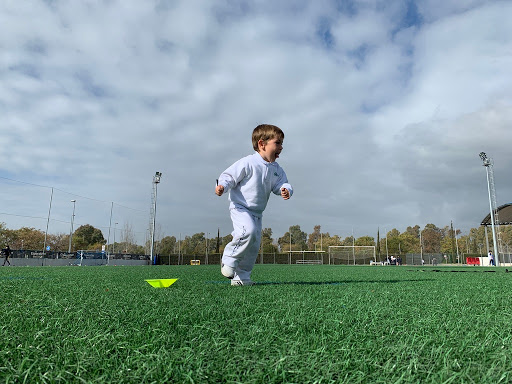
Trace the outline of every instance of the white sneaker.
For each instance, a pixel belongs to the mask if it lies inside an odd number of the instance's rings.
[[[234,286],[249,286],[254,285],[254,282],[250,280],[231,280],[231,285]]]
[[[221,267],[221,271],[222,275],[230,279],[232,279],[233,278],[235,273],[235,269],[232,267],[222,264]]]

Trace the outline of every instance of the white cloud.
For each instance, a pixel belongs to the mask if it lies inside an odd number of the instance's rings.
[[[512,84],[512,77],[506,69],[512,58],[511,51],[506,42],[512,31],[506,20],[506,12],[503,7],[510,9],[509,5],[497,4],[460,15],[456,15],[424,27],[417,35],[414,41],[414,66],[409,92],[403,95],[403,101],[390,105],[374,117],[377,127],[386,125],[387,129],[381,137],[384,142],[390,131],[400,130],[408,124],[440,119],[453,119],[476,110],[490,103],[509,98],[508,91]],[[396,123],[389,128],[390,121]]]
[[[494,3],[503,3],[499,5],[501,6],[504,2],[493,0],[466,0],[454,1],[432,0],[425,0],[427,1],[418,2],[417,5],[422,16],[428,23],[433,22],[437,20],[449,17],[455,14],[462,14],[470,10],[481,7],[487,4]]]
[[[146,212],[133,219],[142,237],[148,222],[151,179],[155,171],[164,172],[159,191],[159,216],[164,234],[214,232],[219,225],[223,233],[231,232],[226,199],[213,196],[214,178],[231,163],[251,152],[250,132],[258,123],[269,122],[283,127],[286,137],[281,162],[295,188],[295,196],[288,203],[272,198],[264,222],[279,238],[290,225],[298,224],[308,232],[318,223],[327,231],[345,236],[355,227],[356,235],[375,234],[377,226],[390,228],[433,222],[442,227],[450,218],[467,228],[478,225],[482,209],[478,206],[486,196],[477,152],[487,151],[495,160],[499,196],[510,194],[511,187],[500,173],[511,164],[508,148],[511,104],[511,27],[506,16],[512,12],[508,2],[423,2],[415,8],[406,2],[367,1],[341,5],[327,0],[315,2],[216,2],[206,6],[203,1],[157,2],[7,2],[0,5],[0,22],[3,27],[0,44],[5,65],[0,68],[0,144],[9,150],[0,151],[0,176],[45,185],[108,202],[80,203],[82,220],[105,222],[111,201]],[[12,214],[29,215],[35,211],[44,218],[49,196],[21,186],[12,195],[2,194]],[[55,215],[65,221],[69,214],[69,195],[56,196]],[[8,224],[33,226],[26,219],[0,215]]]

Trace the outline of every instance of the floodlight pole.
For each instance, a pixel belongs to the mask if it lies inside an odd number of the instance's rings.
[[[289,264],[291,264],[292,246],[292,241],[291,226],[289,230],[290,231],[289,242]]]
[[[205,260],[205,264],[208,265],[208,244],[209,234],[207,231],[206,238],[206,251]]]
[[[107,256],[107,265],[109,262],[109,256],[108,245],[110,242],[110,238],[112,222],[112,218],[113,208],[114,202],[111,202],[111,207],[109,225],[108,235],[107,244],[107,250],[106,248]]]
[[[486,169],[487,181],[489,201],[490,209],[490,213],[492,232],[493,238],[494,254],[494,258],[496,266],[500,265],[499,264],[499,256],[497,244],[494,216],[495,212],[494,213],[491,194],[491,187],[489,173],[489,168],[492,164],[491,160],[487,156],[483,151],[479,155],[483,162],[483,165]]]
[[[461,260],[459,253],[458,242],[457,233],[457,229],[455,229],[455,236],[456,250],[457,258],[459,265]]]
[[[422,235],[422,231],[421,229],[419,234],[420,238],[420,255],[422,266],[423,264],[423,242]]]
[[[72,242],[73,228],[75,213],[75,208],[76,200],[74,199],[70,201],[73,203],[73,212],[71,218],[71,226],[70,231],[69,246],[68,253],[71,253]]]
[[[52,186],[51,191],[51,193],[49,207],[47,222],[45,235],[44,239],[43,252],[47,251],[46,250],[46,245],[48,232],[50,216],[54,190]],[[58,259],[58,255],[57,253],[57,257]]]
[[[154,177],[153,178],[154,194],[153,203],[152,228],[151,239],[150,254],[150,258],[151,264],[155,264],[154,251],[155,232],[156,220],[157,197],[157,186],[161,179],[162,173],[160,172],[156,172]]]
[[[387,236],[388,238],[388,233],[385,229],[386,233],[385,243],[386,247],[386,259],[388,262],[389,258],[388,245],[388,241]]]
[[[116,229],[118,222],[115,222],[114,225],[113,241],[112,248],[112,254],[115,254],[115,241]]]

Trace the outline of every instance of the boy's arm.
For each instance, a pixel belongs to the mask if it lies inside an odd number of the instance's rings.
[[[287,177],[284,171],[282,171],[281,177],[276,181],[275,187],[273,191],[276,195],[280,195],[284,198],[286,199],[292,196],[293,194],[293,187],[288,182]],[[288,191],[288,195],[286,198],[283,194],[283,189],[287,190]]]
[[[219,176],[215,192],[219,197],[225,192],[234,187],[247,175],[245,163],[239,160],[228,168]]]

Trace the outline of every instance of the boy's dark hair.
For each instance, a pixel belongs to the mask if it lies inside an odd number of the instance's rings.
[[[256,127],[253,131],[252,136],[252,141],[254,150],[258,152],[258,144],[259,140],[267,141],[276,138],[283,140],[284,138],[284,132],[278,127],[274,125],[266,124],[261,124]]]

